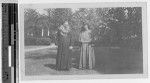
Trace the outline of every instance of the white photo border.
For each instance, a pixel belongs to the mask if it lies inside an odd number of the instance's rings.
[[[54,80],[61,79],[59,80],[66,79],[95,79],[112,78],[118,78],[116,79],[125,78],[143,78],[148,77],[148,38],[147,21],[147,3],[145,2],[100,2],[98,3],[41,3],[43,4],[38,3],[36,4],[37,9],[40,5],[41,7],[50,8],[83,8],[95,8],[112,7],[142,7],[142,24],[143,46],[143,74],[111,74],[93,75],[53,75],[29,76],[25,76],[25,60],[24,55],[25,57],[24,48],[24,9],[26,8],[30,8],[36,5],[35,4],[36,3],[30,4],[19,4],[18,18],[19,30],[19,58],[20,56],[19,63],[19,72],[20,80]]]

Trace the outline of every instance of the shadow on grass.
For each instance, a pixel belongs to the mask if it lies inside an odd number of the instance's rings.
[[[108,74],[138,74],[143,73],[143,58],[142,58],[143,56],[141,51],[137,51],[133,49],[120,48],[120,49],[104,48],[97,48],[95,49],[96,65],[95,70],[101,73]]]
[[[56,65],[54,64],[46,64],[43,66],[56,70]]]
[[[72,62],[71,67],[74,68],[78,69],[78,64],[77,59],[73,58],[72,58]],[[44,66],[50,68],[54,70],[56,70],[56,64],[44,64]]]
[[[114,48],[104,47],[96,47],[95,50],[95,58],[96,62],[94,70],[102,74],[136,74],[143,73],[143,58],[142,51],[138,51],[133,49],[122,48],[112,49]],[[55,59],[57,55],[49,50],[50,49],[45,49],[47,50],[43,50],[31,52],[26,53],[26,54],[25,58],[28,59],[38,60],[39,59],[46,59],[51,58]],[[78,50],[79,51],[74,51],[70,54],[72,57],[72,67],[79,69],[78,68],[80,53],[80,51]],[[48,63],[50,64],[44,64],[44,66],[52,69],[56,70],[56,65],[54,64]]]

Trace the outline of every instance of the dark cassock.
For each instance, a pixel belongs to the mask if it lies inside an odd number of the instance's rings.
[[[71,50],[69,48],[72,44],[71,40],[71,36],[70,33],[63,33],[60,29],[57,34],[58,34],[57,39],[58,37],[57,41],[58,47],[57,51],[56,64],[56,69],[59,70],[69,70],[71,67]]]

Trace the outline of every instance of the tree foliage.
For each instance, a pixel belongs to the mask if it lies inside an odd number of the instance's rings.
[[[29,33],[35,34],[37,38],[38,37],[40,36],[42,32],[41,31],[42,29],[46,31],[44,33],[46,37],[47,37],[54,38],[55,40],[56,36],[57,28],[61,25],[66,21],[68,21],[71,28],[71,32],[73,36],[75,41],[79,40],[78,39],[78,36],[80,32],[80,30],[83,25],[83,23],[87,23],[91,29],[92,31],[92,38],[99,43],[105,43],[108,45],[115,45],[121,44],[126,41],[133,42],[132,40],[136,40],[135,42],[140,43],[142,40],[142,17],[141,12],[142,12],[140,7],[116,7],[112,8],[80,8],[73,12],[71,8],[51,8],[43,9],[48,13],[44,15],[43,14],[41,15],[40,13],[33,9],[26,9],[25,12],[24,16],[25,18],[25,28],[26,34]],[[49,34],[49,35],[46,36],[46,34]]]

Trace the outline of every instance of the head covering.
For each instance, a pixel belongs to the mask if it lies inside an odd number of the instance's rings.
[[[70,27],[68,21],[65,21],[63,25],[67,33],[68,32],[70,31]]]
[[[69,24],[67,20],[64,24],[59,27],[59,30],[64,33],[68,33],[70,30]]]

